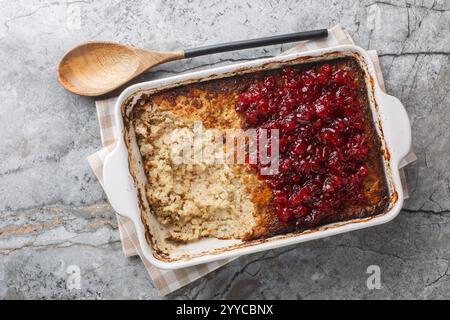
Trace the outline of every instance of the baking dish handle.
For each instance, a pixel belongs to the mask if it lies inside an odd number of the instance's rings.
[[[387,94],[379,90],[379,96],[382,100],[379,106],[382,123],[386,124],[383,128],[383,133],[388,145],[391,154],[391,158],[393,158],[397,164],[409,153],[411,146],[411,127],[408,115],[405,108],[398,98]]]
[[[126,150],[116,145],[116,147],[106,158],[104,162],[103,172],[104,190],[111,205],[116,212],[120,215],[133,220],[138,217],[140,212],[137,201],[137,193],[132,178],[127,170],[123,170],[128,167],[128,156]]]

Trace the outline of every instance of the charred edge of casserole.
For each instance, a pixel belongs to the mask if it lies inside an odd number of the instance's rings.
[[[164,261],[170,261],[168,254],[162,251],[159,247],[156,238],[151,233],[149,227],[149,222],[146,216],[145,200],[147,200],[148,206],[151,212],[154,210],[151,203],[148,200],[146,196],[145,191],[138,187],[138,182],[133,166],[135,159],[129,151],[131,147],[132,141],[131,143],[130,129],[133,124],[133,120],[139,113],[134,112],[137,110],[135,103],[133,105],[133,96],[131,96],[121,105],[121,112],[123,120],[124,134],[124,141],[128,152],[128,168],[131,175],[137,191],[138,205],[140,212],[140,219],[144,226],[144,236],[148,244],[151,246],[154,257]],[[136,103],[138,105],[141,101],[145,101],[149,99],[150,95],[143,93]],[[128,113],[126,108],[132,108],[132,112]]]
[[[368,101],[366,84],[359,86],[359,90],[364,103],[362,103],[366,116],[365,126],[368,133],[370,146],[368,167],[373,170],[370,175],[381,185],[376,192],[381,199],[378,203],[369,210],[358,209],[348,214],[342,214],[323,221],[319,224],[300,230],[291,225],[283,224],[279,222],[272,209],[268,204],[268,197],[259,200],[256,191],[251,191],[260,219],[253,232],[244,238],[245,241],[253,241],[287,233],[301,233],[323,227],[329,223],[363,219],[384,213],[389,204],[389,195],[381,152],[382,150],[381,141],[376,131]],[[259,71],[242,75],[235,75],[224,78],[192,83],[182,86],[163,90],[154,94],[143,95],[140,99],[148,102],[154,100],[165,100],[168,104],[170,110],[185,117],[196,110],[183,110],[183,105],[178,105],[177,98],[182,97],[193,99],[193,108],[200,109],[205,106],[196,100],[199,91],[206,92],[207,98],[213,100],[220,96],[228,97],[228,105],[233,106],[239,94],[248,88],[253,82],[261,79],[268,75],[279,75],[280,69],[264,71]],[[221,121],[215,117],[214,111],[211,111],[206,117],[204,124],[206,128],[211,127],[220,127],[227,128],[237,123]],[[364,72],[354,58],[336,58],[326,62],[330,63],[347,63],[364,77]],[[143,111],[138,102],[126,120],[128,126],[134,119],[139,116]],[[321,64],[321,61],[292,66],[297,69],[306,69]]]

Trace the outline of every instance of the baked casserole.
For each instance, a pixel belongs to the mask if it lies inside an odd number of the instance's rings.
[[[369,104],[364,72],[353,57],[345,57],[322,62],[300,64],[279,69],[260,71],[218,79],[188,84],[141,96],[127,119],[134,130],[146,177],[145,196],[150,206],[150,212],[162,227],[157,249],[163,252],[169,247],[205,238],[255,240],[292,232],[299,232],[333,222],[373,216],[385,212],[389,204],[389,195],[382,158],[382,145],[374,124]],[[180,141],[191,133],[198,122],[206,129],[222,131],[232,129],[279,130],[279,144],[278,173],[270,175],[260,174],[264,164],[260,162],[254,163],[177,163],[171,155],[174,150],[184,148]],[[143,223],[150,224],[149,217],[143,215]]]

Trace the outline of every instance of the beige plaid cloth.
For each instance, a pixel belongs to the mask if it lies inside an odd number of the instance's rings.
[[[167,270],[159,269],[150,264],[143,256],[138,242],[134,226],[130,220],[121,216],[117,216],[118,222],[118,226],[124,254],[128,257],[138,255],[142,259],[143,263],[160,295],[163,296],[180,288],[194,281],[215,270],[234,259],[229,259],[176,270]],[[96,105],[100,127],[101,139],[103,148],[94,154],[88,157],[88,161],[91,167],[101,184],[103,184],[102,172],[104,159],[113,148],[117,137],[113,119],[114,106],[117,98],[112,98],[106,100],[96,101]],[[339,26],[335,26],[329,30],[329,34],[328,38],[314,41],[306,41],[299,44],[293,48],[282,53],[283,54],[333,46],[344,44],[354,44],[353,39]],[[376,51],[368,51],[374,63],[380,85],[384,90],[384,83]],[[401,163],[402,167],[416,160],[415,153],[411,152]],[[403,182],[405,198],[409,197],[403,170],[401,170],[401,174]]]

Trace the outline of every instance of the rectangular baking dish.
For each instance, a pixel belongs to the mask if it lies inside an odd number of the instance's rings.
[[[352,45],[344,45],[335,47],[285,55],[180,75],[168,78],[136,84],[126,89],[120,96],[115,106],[115,125],[117,129],[116,136],[118,140],[114,149],[105,160],[103,172],[105,192],[112,206],[117,213],[130,219],[134,224],[143,254],[156,267],[166,269],[175,269],[291,245],[377,225],[390,221],[400,212],[403,202],[403,195],[399,171],[399,162],[409,151],[411,143],[411,129],[406,110],[398,99],[383,92],[379,86],[371,59],[363,49]],[[381,140],[383,159],[390,198],[389,207],[385,213],[375,216],[334,223],[301,232],[296,232],[253,241],[206,239],[180,245],[168,255],[161,255],[151,244],[158,239],[158,231],[162,227],[152,215],[143,191],[146,181],[141,158],[134,136],[133,128],[123,126],[133,107],[143,94],[151,94],[162,90],[197,82],[215,79],[302,63],[316,62],[333,59],[340,57],[353,57],[365,72],[369,101],[375,126]],[[142,215],[148,215],[151,221],[149,229],[144,225]]]

